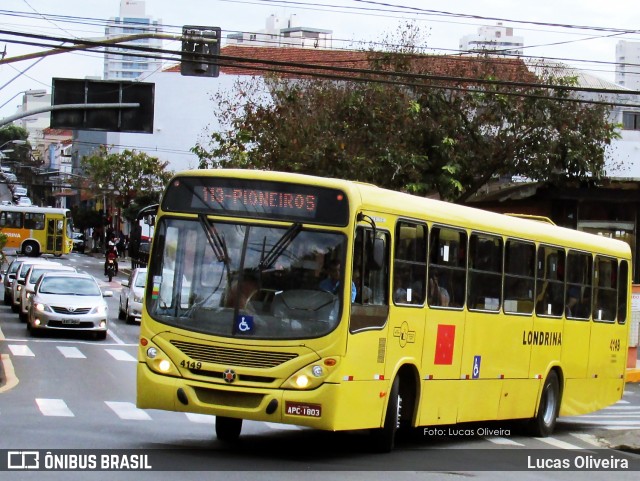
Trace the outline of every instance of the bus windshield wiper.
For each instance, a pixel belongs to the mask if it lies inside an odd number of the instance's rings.
[[[226,266],[229,261],[228,253],[224,239],[219,234],[214,226],[205,215],[202,214],[198,216],[209,243],[210,244],[218,262],[223,262]]]
[[[302,224],[294,222],[273,246],[266,255],[263,256],[259,264],[260,271],[266,270],[271,268],[275,262],[280,256],[289,246],[298,235],[302,229]]]

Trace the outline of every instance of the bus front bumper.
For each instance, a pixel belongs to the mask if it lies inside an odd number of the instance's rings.
[[[289,424],[327,430],[361,429],[379,427],[380,423],[381,399],[378,386],[357,386],[357,394],[350,389],[356,388],[356,382],[351,385],[326,383],[312,390],[255,389],[230,385],[224,385],[195,381],[182,378],[161,375],[149,369],[146,363],[138,363],[137,408],[153,409],[214,415],[258,421]],[[361,409],[363,405],[363,393],[365,398],[374,400],[376,405],[368,409]],[[370,396],[364,393],[370,389]]]

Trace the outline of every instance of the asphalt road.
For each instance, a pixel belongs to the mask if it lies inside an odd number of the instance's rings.
[[[215,438],[215,417],[153,410],[140,410],[135,407],[135,371],[139,327],[117,320],[117,305],[122,275],[109,282],[102,275],[102,259],[72,253],[61,260],[94,275],[104,288],[114,291],[114,297],[109,299],[110,315],[109,335],[105,341],[95,341],[84,336],[65,334],[32,339],[17,316],[6,306],[0,306],[0,353],[4,370],[0,392],[0,470],[7,451],[25,451],[55,454],[81,453],[98,457],[115,453],[149,454],[154,471],[133,473],[120,471],[75,473],[71,470],[0,473],[0,479],[44,479],[135,479],[248,479],[292,481],[303,475],[305,479],[422,480],[474,475],[478,479],[513,479],[512,472],[517,471],[519,479],[575,479],[576,472],[535,468],[535,458],[590,456],[623,459],[628,455],[605,447],[626,444],[640,445],[640,384],[628,384],[623,400],[613,406],[587,416],[560,419],[555,434],[547,438],[531,438],[524,432],[520,423],[485,423],[414,430],[400,437],[396,451],[383,455],[370,453],[365,433],[329,433],[291,426],[245,421],[240,441],[232,445],[222,444]],[[625,469],[606,473],[606,479],[637,479],[637,473]],[[640,466],[640,456],[631,454],[629,459],[633,466]],[[526,456],[534,456],[532,468]]]

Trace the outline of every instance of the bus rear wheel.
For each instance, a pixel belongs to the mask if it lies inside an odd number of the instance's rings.
[[[551,370],[544,383],[536,416],[530,420],[530,430],[533,435],[539,437],[546,437],[552,434],[556,424],[560,403],[560,385],[557,373]]]
[[[242,427],[242,419],[232,418],[221,416],[216,416],[215,426],[217,438],[223,442],[232,442],[237,441],[240,435]]]
[[[40,255],[39,247],[37,243],[32,241],[28,241],[23,244],[22,249],[23,254],[30,257],[36,257]]]

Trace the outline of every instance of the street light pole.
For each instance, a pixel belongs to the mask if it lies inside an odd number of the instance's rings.
[[[42,97],[46,95],[46,90],[42,89],[38,90],[27,90],[16,93],[13,97],[10,98],[0,106],[0,110],[1,109],[18,96],[22,94],[29,95],[33,97]]]

